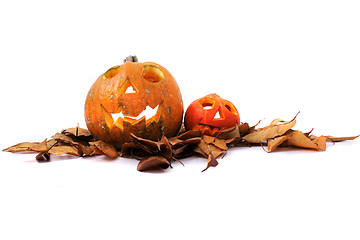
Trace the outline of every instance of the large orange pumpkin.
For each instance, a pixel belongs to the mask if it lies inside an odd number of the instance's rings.
[[[181,126],[183,113],[183,105],[180,90],[175,80],[168,70],[158,64],[150,62],[138,63],[136,57],[131,56],[124,60],[124,64],[113,67],[99,77],[89,90],[85,104],[85,118],[87,126],[92,135],[96,138],[112,144],[119,148],[123,143],[127,142],[131,139],[130,132],[140,137],[154,140],[159,140],[163,134],[168,137],[176,136]]]

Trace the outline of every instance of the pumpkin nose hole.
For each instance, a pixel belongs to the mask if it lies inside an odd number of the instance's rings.
[[[214,117],[214,119],[222,119],[223,117],[222,118],[219,112],[220,111],[217,111]]]
[[[132,86],[129,86],[126,90],[125,92],[126,94],[131,93],[136,93],[136,92]]]
[[[156,83],[161,81],[165,79],[165,77],[162,71],[157,67],[151,65],[147,65],[142,68],[142,72],[141,73],[143,78],[148,81],[151,82]]]

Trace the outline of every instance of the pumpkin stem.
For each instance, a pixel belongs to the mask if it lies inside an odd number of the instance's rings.
[[[138,62],[138,58],[134,55],[134,56],[131,55],[129,56],[124,59],[124,63],[128,61],[133,62]]]

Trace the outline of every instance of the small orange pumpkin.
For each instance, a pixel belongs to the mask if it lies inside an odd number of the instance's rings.
[[[229,128],[240,124],[240,117],[238,112],[235,106],[229,101],[222,98],[216,94],[209,94],[192,102],[187,109],[185,115],[184,121],[186,130],[202,130],[203,134],[215,136],[223,129]]]
[[[140,137],[154,140],[159,140],[163,134],[168,137],[176,136],[181,126],[183,113],[184,110],[180,90],[175,80],[168,70],[158,64],[150,62],[138,63],[136,56],[131,56],[124,60],[124,64],[113,67],[100,76],[90,89],[87,96],[85,104],[85,120],[89,130],[95,138],[112,144],[118,148],[124,143],[131,140],[130,132]]]

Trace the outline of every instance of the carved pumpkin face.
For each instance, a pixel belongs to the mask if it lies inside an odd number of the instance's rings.
[[[196,100],[190,104],[186,111],[185,116],[185,128],[188,130],[203,130],[203,134],[215,136],[223,129],[229,128],[240,124],[240,117],[238,112],[235,106],[229,101],[222,98],[216,94],[210,94],[202,98]]]
[[[164,68],[156,63],[148,62],[142,63],[127,61],[122,65],[113,67],[99,77],[89,91],[85,104],[85,118],[87,126],[92,135],[96,138],[112,144],[118,147],[131,139],[130,134],[131,133],[144,138],[155,140],[160,139],[163,134],[168,137],[175,136],[178,132],[182,122],[183,108],[181,93],[175,80],[171,74]]]

